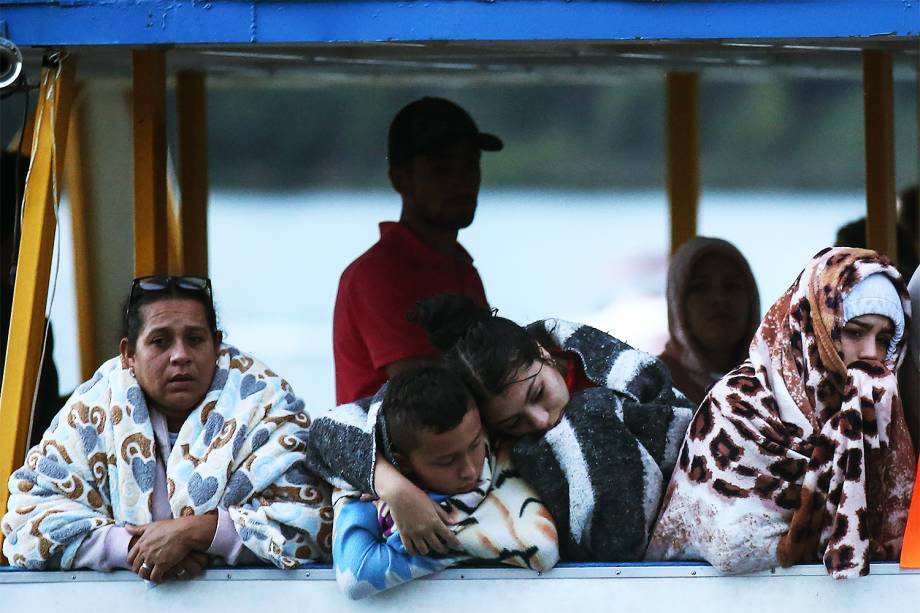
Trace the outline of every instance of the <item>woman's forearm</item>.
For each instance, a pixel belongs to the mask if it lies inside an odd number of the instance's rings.
[[[392,498],[407,487],[417,488],[417,486],[404,475],[378,451],[376,458],[373,483],[375,492],[381,499],[388,502],[392,502]]]
[[[310,427],[310,435],[305,454],[306,465],[309,470],[335,487],[350,490],[354,489],[366,493],[374,493],[375,454],[376,448],[375,440],[376,434],[375,418],[368,415],[367,408],[354,403],[340,406],[320,414],[314,419]]]
[[[375,471],[375,488],[381,500],[387,503],[401,539],[409,555],[428,555],[432,553],[446,554],[450,549],[460,549],[460,543],[445,522],[446,516],[442,517],[443,511],[431,500],[427,494],[378,453]]]

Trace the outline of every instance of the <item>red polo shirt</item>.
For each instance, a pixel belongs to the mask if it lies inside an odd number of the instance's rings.
[[[406,226],[395,222],[380,223],[381,239],[345,269],[340,279],[334,314],[333,331],[337,405],[373,395],[387,379],[384,367],[402,359],[432,357],[436,354],[422,328],[407,321],[406,314],[420,300],[444,293],[464,294],[482,306],[488,307],[482,282],[469,254],[458,245],[460,257],[451,257],[435,250],[424,243]]]

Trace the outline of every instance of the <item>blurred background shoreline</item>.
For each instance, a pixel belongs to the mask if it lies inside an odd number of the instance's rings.
[[[664,296],[667,264],[667,210],[665,194],[659,191],[484,190],[474,225],[460,233],[460,240],[474,257],[491,303],[504,315],[523,323],[550,316],[592,324],[650,352],[660,351],[666,338],[667,324]],[[216,302],[227,341],[253,353],[287,378],[312,411],[328,408],[335,401],[332,349],[332,313],[339,275],[346,266],[378,239],[378,221],[398,219],[399,201],[395,192],[375,191],[316,191],[282,194],[217,191],[211,195],[209,256]],[[735,243],[749,259],[760,288],[763,311],[792,283],[810,256],[833,241],[837,227],[863,214],[864,200],[859,192],[746,192],[717,190],[702,194],[699,225],[700,235],[719,236]],[[75,302],[68,209],[65,201],[61,216],[61,258],[52,315],[56,341],[55,356],[63,393],[78,385]]]

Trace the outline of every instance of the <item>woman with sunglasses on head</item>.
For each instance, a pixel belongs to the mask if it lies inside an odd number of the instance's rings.
[[[768,311],[751,344],[748,359],[709,389],[690,426],[648,552],[648,559],[703,559],[724,572],[740,573],[821,561],[834,579],[868,575],[870,560],[890,560],[898,557],[910,501],[915,462],[895,376],[904,355],[911,306],[901,276],[886,258],[866,249],[834,248],[816,254],[785,294]]]
[[[689,401],[673,389],[669,373],[661,361],[591,327],[553,319],[535,322],[526,328],[477,306],[465,297],[448,295],[421,302],[409,317],[424,328],[447,366],[468,385],[496,446],[510,445],[513,465],[537,493],[556,521],[563,560],[637,560],[643,556],[660,497],[677,457],[677,452],[693,411]],[[352,427],[361,421],[359,411],[341,407],[316,419],[311,449],[316,463],[325,462],[356,487],[385,496],[406,544],[422,551],[443,549],[451,543],[437,513],[425,501],[420,490],[385,462],[389,444],[385,426],[370,404],[368,420],[361,428]],[[375,446],[375,436],[383,442],[382,452]]]
[[[125,309],[120,355],[104,363],[70,398],[37,445],[28,452],[24,465],[11,477],[9,505],[2,522],[4,554],[13,565],[33,569],[54,568],[129,569],[151,582],[192,578],[215,558],[229,564],[268,561],[283,569],[330,556],[332,515],[329,486],[308,472],[302,460],[310,419],[288,383],[254,358],[222,342],[211,295],[210,279],[195,277],[146,277],[135,279]]]

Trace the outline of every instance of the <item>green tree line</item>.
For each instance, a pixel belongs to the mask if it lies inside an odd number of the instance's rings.
[[[470,111],[481,130],[495,133],[505,140],[505,151],[484,157],[484,184],[493,187],[557,187],[591,189],[663,187],[664,183],[665,136],[663,83],[655,79],[619,85],[478,85],[459,88],[428,88],[375,85],[344,85],[312,89],[215,89],[209,93],[209,129],[212,184],[216,187],[275,190],[386,187],[386,135],[390,120],[402,105],[422,95],[441,95],[455,100]],[[850,190],[862,188],[864,163],[862,87],[858,81],[776,79],[756,82],[702,82],[700,92],[701,173],[704,186],[721,188]],[[913,82],[896,83],[895,121],[899,185],[917,180],[917,88]]]
[[[491,188],[656,189],[665,186],[664,79],[641,78],[605,85],[491,84],[432,87],[342,83],[312,87],[285,88],[283,81],[270,87],[237,87],[217,82],[208,91],[209,166],[212,188],[285,191],[312,189],[386,189],[386,135],[391,118],[404,104],[426,94],[451,98],[469,110],[482,130],[497,134],[505,141],[505,151],[484,156],[484,185]],[[862,190],[864,167],[862,86],[858,80],[798,79],[777,76],[757,81],[716,81],[703,77],[700,89],[700,160],[703,188],[778,190]],[[913,81],[895,82],[897,185],[916,182],[918,173],[917,86]],[[21,123],[22,101],[19,95],[2,100],[0,128],[6,143]],[[170,117],[170,133],[175,134],[175,116]],[[174,100],[171,95],[168,107],[174,114]]]

